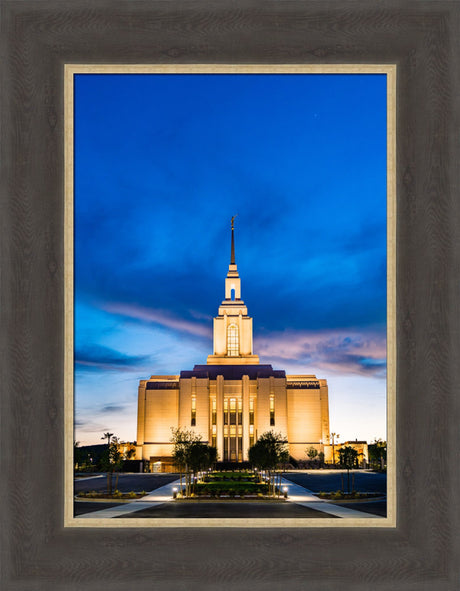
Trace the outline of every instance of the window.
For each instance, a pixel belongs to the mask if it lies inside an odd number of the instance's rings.
[[[227,425],[228,423],[228,398],[225,398],[224,401],[224,425]]]
[[[230,402],[230,425],[236,425],[237,414],[236,413],[236,399],[231,397]]]
[[[275,424],[275,403],[274,394],[270,394],[270,426],[274,426]]]
[[[216,425],[217,421],[217,409],[216,400],[214,397],[212,400],[211,419],[211,421],[212,425]]]
[[[227,331],[227,356],[239,356],[239,343],[238,326],[235,324],[229,324]]]
[[[254,398],[250,398],[249,403],[249,423],[250,425],[254,425]]]
[[[196,396],[194,395],[192,395],[191,404],[191,426],[196,426]]]

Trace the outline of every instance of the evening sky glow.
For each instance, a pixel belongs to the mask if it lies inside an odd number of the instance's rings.
[[[130,442],[136,439],[137,382],[154,374],[175,374],[203,363],[212,351],[212,320],[224,295],[224,281],[230,259],[230,219],[235,214],[236,261],[241,279],[242,295],[254,324],[254,352],[264,362],[289,374],[312,374],[328,380],[331,431],[340,433],[340,440],[386,438],[386,75],[288,74],[265,75],[183,74],[80,74],[75,79],[75,438],[82,444],[101,443],[102,432],[109,431]]]

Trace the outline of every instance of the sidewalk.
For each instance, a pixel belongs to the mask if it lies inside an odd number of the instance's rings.
[[[95,519],[120,517],[120,516],[156,506],[173,500],[173,487],[179,487],[180,480],[178,480],[165,485],[156,489],[139,499],[134,500],[130,503],[122,504],[114,507],[88,513],[78,516],[78,519],[82,518]]]
[[[341,518],[359,518],[380,517],[338,505],[333,504],[317,497],[311,491],[282,477],[282,488],[286,487],[288,490],[288,496],[287,501],[296,504],[324,513]],[[132,502],[119,505],[111,508],[103,509],[78,516],[78,519],[84,518],[88,519],[111,518],[118,517],[138,511],[160,505],[173,500],[173,487],[179,488],[180,481],[179,479],[152,491],[140,499],[133,500]]]
[[[282,478],[282,488],[286,487],[288,490],[288,501],[304,506],[308,508],[332,515],[336,517],[345,518],[357,518],[382,517],[375,515],[373,515],[338,505],[333,504],[317,497],[311,491],[284,478]]]

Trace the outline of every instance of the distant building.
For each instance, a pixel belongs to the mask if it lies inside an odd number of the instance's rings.
[[[351,440],[353,441],[347,441],[343,443],[339,443],[335,444],[335,450],[334,454],[335,458],[335,461],[337,464],[340,458],[339,449],[346,447],[351,447],[357,451],[358,455],[357,459],[359,467],[367,468],[369,461],[368,445],[366,441]]]
[[[160,470],[163,464],[170,464],[173,447],[171,443],[171,428],[188,428],[201,435],[203,441],[217,447],[219,460],[238,462],[247,460],[249,448],[261,434],[270,430],[281,433],[288,441],[290,455],[296,459],[305,459],[306,448],[313,447],[326,454],[325,460],[331,459],[329,423],[328,388],[326,379],[319,379],[314,375],[286,375],[285,370],[274,370],[271,365],[260,363],[258,356],[253,353],[253,325],[246,306],[241,298],[241,282],[235,261],[234,230],[232,218],[230,263],[225,282],[225,295],[213,324],[213,354],[208,356],[206,365],[197,365],[191,370],[184,370],[178,375],[154,375],[149,379],[140,381],[138,392],[138,417],[136,458],[150,463],[150,469]]]

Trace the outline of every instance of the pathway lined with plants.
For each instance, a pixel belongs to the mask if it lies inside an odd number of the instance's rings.
[[[194,508],[205,502],[218,502],[225,506],[225,500],[233,506],[239,504],[244,505],[244,511],[250,514],[250,504],[262,505],[277,502],[276,498],[266,496],[260,492],[253,494],[254,490],[250,490],[250,486],[264,486],[268,488],[267,484],[257,482],[261,478],[255,474],[250,478],[249,473],[215,473],[214,481],[208,474],[208,479],[196,484],[196,492],[201,485],[209,494],[181,499],[176,499],[180,484],[180,478],[153,491],[142,498],[129,503],[80,515],[79,518],[100,519],[117,518],[143,511],[144,515],[136,515],[140,517],[149,517],[145,510],[156,508],[160,511],[157,517],[161,517],[161,508],[167,503],[173,502],[190,508],[189,517],[193,514]],[[281,482],[281,489],[287,488],[287,498],[278,494],[281,503],[291,503],[316,512],[308,515],[320,517],[329,516],[343,518],[370,518],[369,514],[349,508],[329,503],[319,498],[305,488],[282,477]],[[211,495],[214,487],[217,492],[218,486],[221,493],[226,489],[226,493]],[[233,495],[228,491],[234,491]],[[231,511],[236,511],[233,507]],[[247,489],[250,493],[246,494]]]
[[[307,508],[323,512],[336,517],[347,518],[365,518],[374,517],[374,515],[346,507],[329,503],[325,500],[321,499],[305,488],[284,478],[282,480],[282,486],[287,488],[288,501],[295,503]],[[375,515],[376,518],[380,518],[380,516]]]

